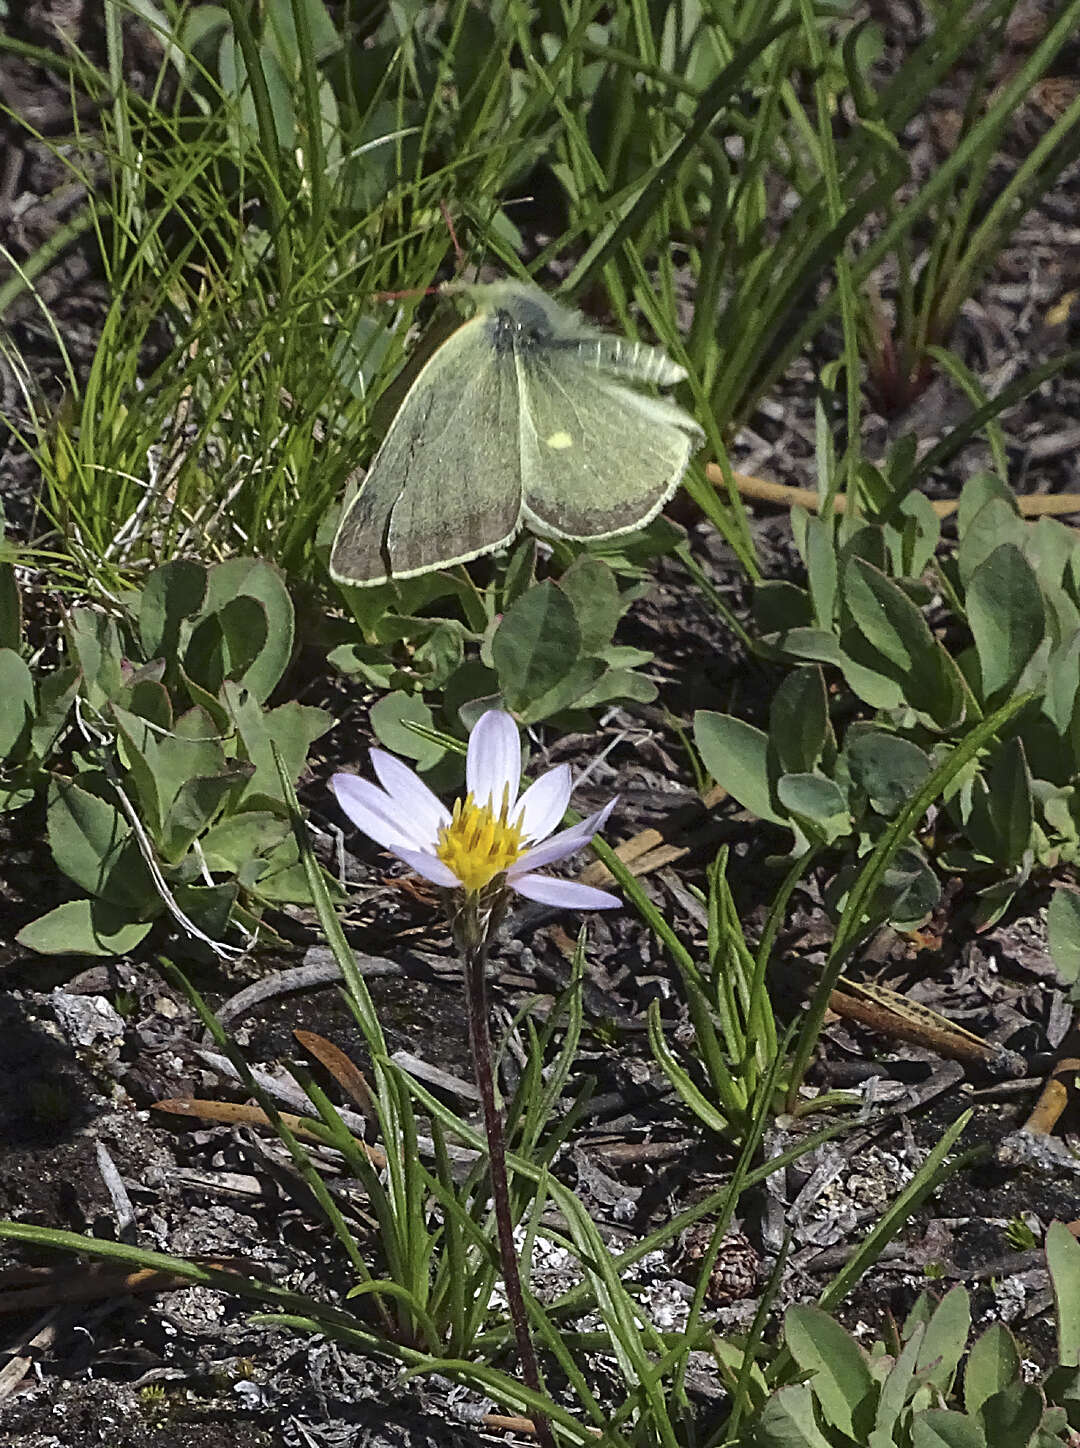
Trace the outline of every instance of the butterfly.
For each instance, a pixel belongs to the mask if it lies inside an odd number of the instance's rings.
[[[330,573],[337,582],[354,586],[376,585],[464,562],[509,544],[524,526],[544,536],[580,540],[605,538],[644,527],[674,493],[703,434],[695,420],[673,402],[639,391],[641,385],[671,386],[687,375],[662,350],[603,333],[532,285],[506,282],[461,288],[472,300],[476,313],[447,338],[422,368],[401,404],[357,494],[345,506],[331,550]]]

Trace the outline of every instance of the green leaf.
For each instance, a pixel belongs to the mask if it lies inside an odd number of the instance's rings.
[[[553,688],[519,711],[521,722],[526,725],[538,722],[569,708],[582,706],[582,701],[590,697],[594,689],[608,673],[602,659],[593,658],[580,658],[573,663]]]
[[[138,626],[144,655],[147,659],[164,658],[170,666],[179,653],[182,625],[201,611],[206,597],[207,573],[203,565],[179,558],[154,569],[148,577],[140,597],[138,612]]]
[[[819,668],[801,667],[789,673],[775,693],[770,710],[769,723],[769,744],[775,755],[778,774],[801,774],[813,771],[822,758],[828,729],[827,703],[823,676]]]
[[[909,675],[917,662],[927,655],[932,643],[932,636],[922,615],[903,591],[879,570],[859,557],[853,557],[846,567],[844,577],[844,601],[856,628],[869,645],[902,676]]]
[[[415,760],[418,770],[425,771],[437,764],[445,752],[442,746],[415,733],[407,727],[408,721],[430,729],[434,727],[433,712],[420,696],[399,691],[386,695],[374,704],[369,713],[369,720],[378,740],[391,752]]]
[[[217,693],[226,680],[243,685],[244,678],[254,668],[267,641],[269,628],[267,612],[262,602],[241,594],[231,599],[215,612],[203,618],[194,629],[184,655],[183,666],[187,676],[211,694]]]
[[[1073,984],[1080,978],[1080,893],[1066,886],[1059,886],[1053,891],[1047,914],[1047,928],[1050,953],[1057,971],[1066,983]]]
[[[1034,1385],[1012,1382],[1005,1388],[993,1394],[982,1406],[978,1415],[990,1443],[996,1448],[1027,1448],[1039,1426],[1043,1413],[1043,1397]]]
[[[17,753],[23,755],[31,737],[35,708],[34,683],[29,669],[19,654],[8,648],[0,648],[0,762]]]
[[[938,903],[941,892],[940,881],[917,844],[912,843],[899,848],[883,875],[880,892],[875,902],[878,907],[887,909],[888,919],[899,928],[915,929],[928,916]]]
[[[251,652],[251,660],[242,673],[231,668],[228,675],[264,703],[281,679],[292,656],[295,622],[292,602],[280,571],[276,566],[262,559],[238,558],[219,563],[210,571],[206,604],[207,609],[220,611],[232,600],[243,597],[257,600],[265,615],[266,632],[259,648]],[[239,656],[241,651],[235,640],[230,643]]]
[[[851,557],[844,573],[844,603],[850,617],[840,640],[845,652],[858,664],[886,675],[900,684],[908,706],[926,715],[940,729],[953,728],[963,716],[964,701],[962,680],[956,665],[932,634],[921,613],[904,591],[878,569],[859,557]]]
[[[177,905],[196,925],[212,938],[219,940],[225,936],[239,889],[234,881],[210,886],[189,884],[175,886],[173,893]]]
[[[178,862],[214,817],[231,791],[242,785],[250,778],[253,771],[250,765],[235,767],[208,777],[197,777],[186,780],[179,790],[167,813],[161,833],[160,848],[165,859],[172,864]]]
[[[911,1448],[987,1448],[986,1440],[982,1430],[976,1421],[961,1413],[949,1410],[930,1409],[915,1416],[911,1426]]]
[[[0,647],[19,653],[22,641],[22,615],[21,594],[19,589],[14,567],[11,563],[2,563],[0,567]]]
[[[963,485],[958,502],[957,525],[958,536],[962,540],[969,536],[975,519],[985,506],[993,501],[1003,502],[1008,511],[1009,517],[1023,528],[1014,496],[1005,482],[993,474],[985,472],[973,475]]]
[[[1043,711],[1051,721],[1060,736],[1065,736],[1072,728],[1076,715],[1077,692],[1080,687],[1080,630],[1064,641],[1050,656],[1047,664],[1046,691],[1043,701]]]
[[[755,1448],[830,1448],[829,1442],[818,1428],[814,1413],[814,1399],[807,1384],[799,1384],[782,1388],[768,1400],[755,1427],[753,1441]]]
[[[895,1428],[907,1403],[914,1383],[918,1356],[925,1330],[924,1325],[919,1324],[914,1329],[881,1386],[875,1417],[875,1428],[880,1432],[885,1443],[894,1444],[899,1440],[895,1433]],[[871,1439],[871,1448],[876,1447]]]
[[[969,1414],[975,1414],[988,1399],[1019,1380],[1020,1372],[1020,1357],[1013,1336],[1002,1322],[995,1322],[975,1341],[964,1369],[964,1403]]]
[[[90,608],[74,608],[69,615],[66,629],[70,650],[82,672],[82,691],[92,707],[100,709],[121,691],[125,683],[123,668],[124,652],[116,620]]]
[[[1047,1232],[1045,1245],[1048,1269],[1050,1274],[1057,1310],[1058,1363],[1065,1367],[1080,1367],[1080,1243],[1063,1223],[1054,1221]]]
[[[212,872],[235,874],[250,860],[266,856],[286,839],[290,831],[289,820],[268,810],[244,810],[217,821],[200,840],[200,847],[208,869]]]
[[[114,903],[141,904],[154,895],[140,857],[132,851],[131,827],[117,808],[68,779],[54,775],[50,782],[47,809],[47,829],[49,842],[57,868],[90,894],[113,897]]]
[[[794,773],[781,776],[776,785],[777,798],[786,812],[811,826],[830,843],[850,830],[851,820],[845,797],[834,781],[823,776],[811,773]]]
[[[807,591],[782,580],[768,580],[755,585],[752,609],[754,622],[758,632],[762,634],[784,633],[793,629],[808,628],[816,622],[810,597]]]
[[[779,824],[787,823],[776,810],[772,798],[769,770],[768,736],[761,730],[732,716],[710,711],[697,711],[694,717],[695,742],[706,768],[715,780],[744,807],[760,818]]]
[[[1041,642],[1045,631],[1045,611],[1041,592],[1034,572],[1015,544],[1003,544],[994,550],[972,575],[967,590],[965,603],[979,661],[984,700],[994,699],[1014,686]]]
[[[844,756],[852,780],[866,795],[873,809],[886,818],[892,818],[923,785],[933,766],[929,756],[913,742],[881,729],[870,728],[856,732],[850,730],[844,746]]]
[[[155,839],[160,831],[163,815],[156,779],[157,740],[147,721],[114,705],[112,710],[118,729],[118,752],[128,776],[126,783],[129,791],[133,783],[141,818]]]
[[[581,653],[588,655],[600,653],[612,640],[620,617],[621,607],[618,587],[614,574],[609,566],[599,559],[586,554],[580,556],[559,580],[558,586],[570,600],[579,627]]]
[[[982,775],[973,782],[970,813],[965,823],[969,837],[974,847],[996,863],[1014,868],[1020,864],[1031,844],[1034,821],[1031,780],[1021,740],[1014,736],[996,749]]]
[[[34,757],[43,763],[47,761],[67,723],[79,688],[80,676],[77,666],[71,666],[47,675],[38,682],[37,716],[31,734],[31,747]]]
[[[581,636],[573,605],[568,597],[549,579],[520,597],[504,615],[492,639],[491,658],[498,675],[501,690],[511,709],[520,710],[553,689],[580,656]]]
[[[297,779],[305,766],[310,745],[331,727],[333,720],[325,710],[291,701],[265,713],[255,698],[231,682],[223,686],[223,695],[242,740],[244,754],[255,770],[242,794],[245,799],[261,794],[273,799],[280,798],[279,778],[270,743],[276,744],[291,778]]]
[[[817,1308],[793,1306],[784,1315],[784,1334],[786,1345],[802,1371],[814,1373],[809,1385],[828,1422],[850,1437],[856,1436],[856,1415],[864,1401],[876,1396],[876,1386],[859,1347],[834,1318]]]
[[[16,936],[17,942],[25,948],[47,955],[80,955],[105,957],[129,953],[137,947],[152,928],[152,922],[133,921],[124,910],[101,900],[82,899],[63,904],[27,924]]]
[[[575,700],[574,707],[580,709],[591,709],[613,700],[630,700],[640,703],[652,703],[658,695],[658,689],[651,679],[629,668],[608,668],[600,674],[595,683]]]
[[[928,1379],[947,1396],[966,1345],[971,1324],[969,1296],[965,1288],[958,1284],[948,1292],[930,1316],[918,1361],[919,1370],[926,1372]]]
[[[815,620],[819,627],[830,631],[834,625],[838,579],[835,531],[822,519],[814,514],[806,518],[803,548]]]
[[[960,525],[958,533],[957,569],[962,586],[966,590],[974,573],[999,546],[1007,543],[1021,549],[1027,538],[1027,526],[1020,518],[1010,494],[1009,499],[992,499],[977,511],[967,526]]]

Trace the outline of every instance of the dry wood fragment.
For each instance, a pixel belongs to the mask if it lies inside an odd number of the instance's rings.
[[[272,1124],[261,1108],[247,1104],[194,1098],[171,1098],[152,1103],[152,1110],[218,1123],[256,1125],[271,1128]],[[325,1146],[324,1138],[312,1131],[304,1118],[282,1111],[280,1116],[285,1125],[300,1139]],[[386,1164],[385,1154],[377,1148],[369,1146],[358,1138],[354,1138],[374,1166],[381,1170]]]
[[[293,1033],[300,1046],[320,1063],[360,1109],[365,1118],[374,1125],[378,1122],[370,1088],[361,1070],[339,1047],[319,1034],[296,1028]]]
[[[1047,1135],[1052,1132],[1069,1102],[1071,1092],[1075,1096],[1075,1082],[1080,1070],[1080,1027],[1075,1020],[1061,1044],[1059,1053],[1035,1105],[1021,1130],[1030,1135]]]

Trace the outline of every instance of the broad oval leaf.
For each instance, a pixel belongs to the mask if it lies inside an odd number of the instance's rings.
[[[772,797],[769,770],[768,736],[761,730],[735,717],[711,711],[697,711],[694,720],[694,738],[706,768],[715,780],[742,805],[760,818],[779,824],[787,823],[777,812]]]
[[[994,1322],[975,1342],[970,1352],[964,1371],[964,1404],[970,1414],[976,1413],[985,1401],[1019,1380],[1020,1358],[1015,1340],[1004,1323]]]
[[[1057,1307],[1058,1363],[1066,1368],[1080,1366],[1080,1243],[1062,1222],[1052,1222],[1046,1235],[1046,1256]]]
[[[769,716],[769,743],[776,757],[778,773],[803,773],[812,771],[822,758],[828,727],[827,703],[824,681],[819,668],[801,667],[788,674],[774,695]]]
[[[1015,684],[1042,641],[1045,631],[1045,609],[1035,572],[1015,544],[1007,543],[996,548],[974,572],[968,585],[965,602],[979,662],[984,700],[990,700],[1007,691]]]
[[[108,957],[130,952],[138,946],[152,928],[152,922],[134,922],[124,910],[100,900],[82,899],[65,903],[30,922],[18,932],[16,939],[21,946],[41,954],[54,955],[78,955]]]
[[[1053,892],[1047,914],[1048,945],[1055,967],[1064,981],[1071,984],[1080,978],[1080,893],[1064,886],[1058,886]],[[1080,1281],[1076,1287],[1080,1294]]]
[[[787,1347],[802,1371],[814,1373],[808,1385],[818,1401],[829,1424],[851,1437],[856,1437],[855,1414],[870,1394],[876,1398],[877,1387],[858,1345],[836,1320],[818,1308],[796,1306],[788,1309],[784,1319],[784,1336]]]

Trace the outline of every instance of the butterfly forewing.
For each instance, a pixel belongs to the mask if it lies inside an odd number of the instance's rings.
[[[661,359],[670,369],[676,366],[655,349],[622,342],[622,366],[612,367],[615,350],[609,347],[603,362],[595,362],[591,340],[576,354],[560,350],[527,349],[516,358],[521,397],[522,473],[526,516],[543,531],[578,539],[608,536],[641,527],[651,519],[677,488],[702,433],[692,419],[674,404],[639,392],[612,374],[616,371],[640,378],[644,370],[634,351]]]
[[[390,576],[406,577],[473,558],[511,540],[521,523],[518,383],[511,353],[499,354],[488,344],[488,320],[480,315],[458,329],[436,352],[414,381],[355,499],[344,513],[331,551],[330,570],[336,581],[359,586],[383,582]]]

